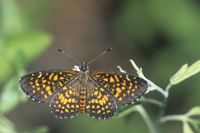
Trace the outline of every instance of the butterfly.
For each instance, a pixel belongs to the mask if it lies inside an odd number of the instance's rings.
[[[50,101],[49,105],[51,112],[55,117],[61,118],[71,118],[77,115],[84,112],[93,118],[100,119],[106,119],[110,118],[115,115],[117,108],[117,103],[121,105],[127,105],[133,103],[144,95],[148,87],[148,82],[142,78],[131,74],[108,70],[94,70],[90,71],[88,65],[97,58],[112,49],[110,48],[86,64],[85,62],[81,63],[74,58],[69,55],[58,49],[58,51],[63,53],[72,58],[81,64],[80,66],[75,66],[72,70],[62,69],[54,69],[38,71],[32,72],[23,76],[19,79],[19,83],[23,91],[31,98],[39,103],[44,103],[48,102],[50,97],[52,97]]]

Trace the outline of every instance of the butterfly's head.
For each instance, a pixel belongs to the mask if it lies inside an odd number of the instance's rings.
[[[71,70],[77,71],[81,71],[85,72],[85,71],[89,70],[89,66],[88,65],[95,60],[107,52],[112,50],[112,48],[109,48],[109,49],[105,51],[98,56],[93,59],[86,64],[84,61],[82,64],[76,59],[62,51],[63,50],[57,49],[57,51],[61,52],[71,58],[76,61],[80,64],[82,65],[80,66],[73,66],[75,67]]]
[[[85,63],[84,61],[80,67],[79,65],[79,69],[84,72],[88,70],[89,68],[89,66],[85,64]]]

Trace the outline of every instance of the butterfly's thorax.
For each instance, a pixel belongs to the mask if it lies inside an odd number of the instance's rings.
[[[80,90],[79,103],[80,114],[81,113],[83,113],[85,109],[86,103],[86,90],[87,80],[88,78],[87,71],[80,71],[80,86],[81,84],[80,88],[81,86]]]

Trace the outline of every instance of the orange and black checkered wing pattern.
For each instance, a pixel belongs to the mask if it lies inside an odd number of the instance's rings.
[[[89,77],[87,83],[87,96],[85,110],[86,113],[93,118],[100,119],[107,119],[111,117],[116,113],[117,105],[114,99],[108,91],[102,86],[96,83],[93,79]]]
[[[110,93],[113,97],[119,104],[124,105],[130,104],[142,97],[145,93],[148,87],[148,82],[143,79],[134,75],[120,72],[114,71],[109,71],[97,70],[95,71],[91,71],[90,73],[90,77],[100,86]]]
[[[77,115],[78,115],[79,109],[79,101],[80,85],[80,81],[79,77],[77,77],[74,79],[69,83],[61,88],[58,92],[51,100],[49,106],[51,110],[52,114],[59,118],[71,118]]]
[[[46,70],[33,72],[25,75],[20,78],[19,81],[20,85],[22,89],[28,96],[37,101],[43,103],[48,101],[48,98],[54,94],[64,86],[72,81],[77,77],[77,74],[78,72],[71,70],[61,69],[57,69],[53,70],[53,69],[51,70]]]

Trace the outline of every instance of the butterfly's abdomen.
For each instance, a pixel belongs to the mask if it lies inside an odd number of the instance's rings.
[[[81,85],[80,95],[79,100],[79,105],[80,113],[83,113],[85,109],[86,101],[86,85]]]
[[[81,85],[80,92],[79,101],[79,105],[80,113],[83,113],[85,109],[86,103],[86,91],[87,77],[87,73],[86,72],[82,72],[81,74],[80,81]]]

